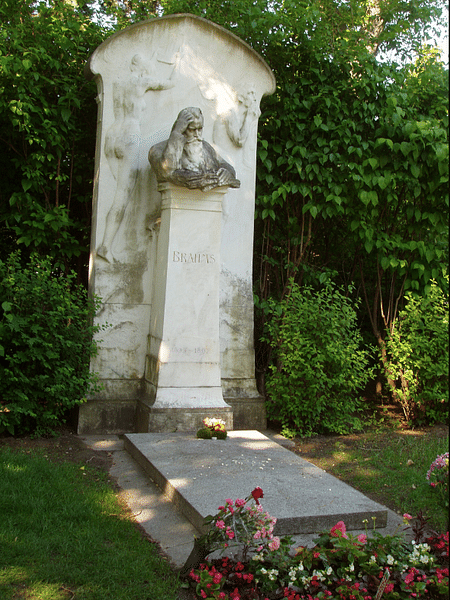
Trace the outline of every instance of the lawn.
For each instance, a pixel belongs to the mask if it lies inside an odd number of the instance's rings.
[[[347,436],[319,436],[315,438],[295,439],[295,452],[301,456],[351,485],[373,499],[402,514],[406,512],[416,516],[420,510],[429,520],[429,527],[438,531],[448,531],[448,509],[447,496],[430,486],[426,479],[427,472],[436,456],[449,451],[448,426],[438,426],[416,430],[411,430],[392,427],[377,429],[364,433]]]
[[[179,581],[167,561],[159,553],[156,545],[150,543],[129,517],[124,507],[120,505],[114,489],[103,472],[83,464],[62,461],[54,462],[43,451],[13,450],[7,447],[0,450],[0,599],[5,600],[64,600],[74,598],[80,600],[176,600]]]

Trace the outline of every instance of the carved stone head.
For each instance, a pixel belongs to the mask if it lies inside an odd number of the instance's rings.
[[[176,122],[181,121],[189,122],[183,133],[186,143],[190,143],[194,141],[201,141],[202,137],[204,122],[203,114],[199,108],[195,107],[189,107],[180,111]]]

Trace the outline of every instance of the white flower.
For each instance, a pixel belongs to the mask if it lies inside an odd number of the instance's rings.
[[[394,564],[394,557],[392,555],[388,555],[386,560],[387,564],[392,565]]]
[[[326,572],[327,575],[331,575],[333,572],[333,570],[331,566],[329,566]]]
[[[369,560],[369,563],[376,563],[376,557],[373,555],[372,555]]]
[[[430,561],[430,557],[427,555],[423,555],[418,559],[424,564],[428,564]]]
[[[264,568],[262,568],[260,572],[261,572],[262,575],[266,575],[267,574],[267,570]]]
[[[354,570],[354,565],[352,562],[349,567],[350,572],[353,572]]]

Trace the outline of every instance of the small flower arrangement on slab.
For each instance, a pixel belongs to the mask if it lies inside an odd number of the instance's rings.
[[[197,431],[197,438],[204,439],[211,439],[215,438],[225,440],[227,436],[227,432],[226,430],[225,423],[222,419],[216,418],[204,418],[203,423],[204,427]]]

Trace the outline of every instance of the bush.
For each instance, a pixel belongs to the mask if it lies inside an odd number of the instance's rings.
[[[75,283],[76,273],[65,275],[52,269],[51,259],[32,255],[28,263],[22,267],[20,253],[13,253],[5,263],[0,260],[0,296],[2,300],[0,312],[0,433],[5,430],[12,434],[30,432],[40,435],[50,432],[61,423],[67,410],[83,402],[90,387],[96,388],[96,377],[89,369],[90,359],[97,349],[93,336],[101,328],[92,325],[92,318],[97,306],[95,302],[87,301],[85,289]]]
[[[363,405],[358,393],[372,377],[372,371],[369,366],[370,352],[363,348],[362,337],[357,326],[355,304],[331,283],[318,292],[308,287],[301,288],[291,280],[289,293],[280,303],[270,302],[271,318],[267,327],[269,342],[274,350],[275,364],[271,365],[266,387],[268,395],[267,412],[269,417],[280,422],[284,428],[293,428],[295,432],[304,435],[322,432],[345,434],[362,428],[363,423],[360,417]]]
[[[427,296],[421,297],[408,293],[405,309],[399,313],[399,317],[387,341],[386,347],[389,359],[389,374],[396,386],[394,397],[401,405],[407,421],[419,425],[448,421],[449,364],[448,301],[443,291],[433,282]]]

